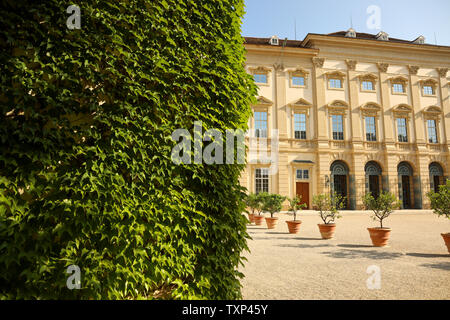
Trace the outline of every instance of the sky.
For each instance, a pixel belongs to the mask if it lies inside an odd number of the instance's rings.
[[[280,38],[303,40],[307,33],[330,33],[349,29],[352,23],[355,31],[374,34],[380,31],[386,31],[390,37],[408,40],[413,40],[422,35],[426,37],[425,43],[450,46],[450,0],[363,0],[244,0],[246,7],[242,27],[242,35],[252,37],[270,37],[275,34]]]

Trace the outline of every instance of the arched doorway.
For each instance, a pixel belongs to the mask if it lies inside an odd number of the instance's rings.
[[[444,184],[444,179],[443,170],[442,166],[439,163],[435,162],[431,162],[429,166],[430,186],[432,191],[437,192],[439,191],[439,186],[443,184]]]
[[[413,170],[409,163],[405,162],[401,162],[398,166],[398,172],[399,190],[399,194],[402,205],[402,209],[412,209],[411,193],[411,189],[413,173]]]
[[[365,166],[366,186],[366,192],[370,192],[376,199],[380,195],[382,170],[380,166],[377,162],[373,161],[369,161]]]
[[[349,170],[347,165],[342,161],[338,160],[333,162],[330,168],[331,174],[331,183],[332,193],[335,192],[340,195],[344,198],[344,204],[343,208],[346,209],[348,208],[348,199],[349,201],[348,192],[348,184]]]

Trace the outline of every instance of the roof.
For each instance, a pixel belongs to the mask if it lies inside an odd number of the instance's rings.
[[[308,41],[310,36],[339,37],[354,40],[370,40],[387,43],[410,44],[421,46],[426,46],[446,48],[450,48],[450,46],[446,46],[429,44],[421,44],[414,42],[417,38],[413,40],[407,40],[389,37],[389,40],[385,41],[377,40],[377,34],[362,33],[356,32],[356,38],[352,38],[346,37],[347,31],[340,31],[326,34],[308,33],[303,40],[291,40],[279,39],[278,47],[285,45],[285,47],[308,48]],[[271,45],[269,42],[271,38],[245,37],[244,36],[245,44],[261,45],[277,47],[277,45]]]
[[[246,44],[265,45],[270,46],[274,46],[269,43],[270,39],[271,38],[264,38],[248,37],[244,37],[245,43]],[[302,47],[302,42],[304,41],[296,40],[286,40],[286,42],[285,46],[288,47]],[[279,43],[278,46],[283,46],[283,44],[285,40],[283,39],[279,39]]]

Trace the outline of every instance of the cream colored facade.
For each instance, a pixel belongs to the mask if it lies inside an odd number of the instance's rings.
[[[450,47],[421,44],[399,40],[382,41],[365,34],[357,34],[356,38],[345,36],[337,33],[329,35],[308,34],[303,41],[285,41],[280,39],[278,45],[270,45],[269,39],[255,38],[246,38],[247,61],[246,65],[247,73],[264,75],[267,83],[259,83],[258,103],[252,107],[254,112],[261,112],[267,116],[266,130],[277,129],[279,134],[278,171],[268,177],[268,191],[292,197],[297,193],[306,195],[311,208],[313,194],[337,191],[347,196],[347,209],[362,209],[362,197],[368,190],[391,191],[400,198],[404,208],[429,208],[429,202],[425,194],[450,176],[450,84]],[[241,184],[251,192],[255,192],[257,182],[261,191],[261,179],[256,180],[256,169],[267,168],[268,164],[255,161],[249,162],[241,177]],[[297,113],[306,115],[306,139],[296,139],[294,118]],[[368,141],[366,117],[371,117],[375,123],[376,141]],[[343,140],[336,140],[333,134],[333,114],[337,124],[342,118],[343,130]],[[406,120],[407,142],[399,141],[399,123]],[[431,141],[429,136],[431,123],[435,124],[437,141]],[[252,133],[261,122],[254,117],[248,122]],[[342,81],[342,88],[331,88],[330,79]],[[362,81],[372,82],[373,90],[364,90]],[[394,92],[393,84],[402,84],[405,92]],[[303,77],[304,85],[293,84],[293,77]],[[307,177],[297,178],[297,170],[307,170]],[[433,88],[431,94],[424,94],[424,86]]]

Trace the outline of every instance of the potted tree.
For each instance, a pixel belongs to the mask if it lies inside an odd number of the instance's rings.
[[[386,245],[388,241],[391,229],[383,226],[383,220],[388,217],[393,211],[395,209],[399,208],[400,202],[395,195],[389,192],[382,192],[376,199],[371,193],[367,193],[363,198],[363,202],[366,208],[373,211],[373,215],[372,217],[374,221],[378,221],[381,227],[367,228],[369,232],[373,245],[377,247],[381,247]]]
[[[294,220],[285,221],[287,222],[289,233],[296,234],[299,232],[300,224],[301,226],[302,221],[298,220],[296,220],[296,215],[298,210],[301,210],[307,206],[306,203],[301,203],[301,196],[297,195],[293,198],[288,198],[289,204],[288,212],[292,212],[294,216]]]
[[[254,216],[256,209],[257,209],[259,200],[256,194],[252,193],[251,193],[246,197],[245,201],[247,208],[251,210],[248,214],[249,219],[250,223],[253,223],[254,221]]]
[[[270,217],[265,218],[268,229],[274,229],[276,226],[278,221],[278,217],[274,217],[274,214],[282,210],[282,203],[287,198],[278,194],[268,194],[267,196],[263,198],[263,210],[270,213]]]
[[[254,207],[257,214],[254,214],[253,218],[255,223],[257,226],[261,226],[264,220],[264,216],[262,214],[264,210],[263,206],[265,199],[269,194],[265,192],[261,192],[257,194],[256,195],[255,201],[254,203]]]
[[[435,213],[439,216],[443,216],[450,219],[450,181],[448,178],[446,184],[439,186],[439,193],[432,192],[432,191],[427,194],[431,202],[431,207]],[[449,254],[450,252],[450,233],[441,233],[441,237],[442,236],[447,247]]]
[[[336,226],[334,221],[342,216],[339,213],[339,211],[344,205],[344,198],[340,195],[335,192],[332,196],[329,194],[320,194],[313,197],[313,204],[315,208],[319,211],[319,215],[323,222],[322,224],[318,224],[319,230],[323,239],[331,239],[334,234]]]

